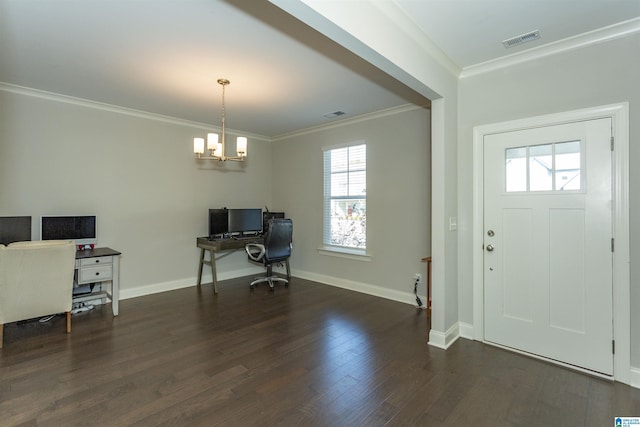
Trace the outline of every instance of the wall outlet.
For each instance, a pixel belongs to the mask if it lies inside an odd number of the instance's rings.
[[[422,275],[418,273],[414,274],[413,278],[419,282],[421,282],[422,278]]]

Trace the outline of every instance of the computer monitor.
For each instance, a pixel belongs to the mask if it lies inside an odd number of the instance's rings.
[[[228,233],[251,234],[257,234],[261,232],[262,228],[262,210],[259,208],[256,209],[252,208],[247,209],[228,209]]]
[[[283,212],[268,212],[264,211],[262,215],[263,215],[263,233],[266,233],[268,228],[268,221],[271,219],[284,219],[285,217],[285,213]]]
[[[7,245],[14,242],[21,241],[31,241],[31,216],[11,216],[9,217],[0,217],[0,244]]]
[[[209,237],[221,236],[228,233],[228,209],[224,208],[219,209],[209,209],[209,216],[208,227]]]
[[[40,236],[41,240],[75,240],[75,245],[92,245],[97,243],[97,237],[96,216],[89,215],[83,216],[42,216],[40,223]]]

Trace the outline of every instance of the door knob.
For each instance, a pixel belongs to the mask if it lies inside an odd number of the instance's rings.
[[[489,237],[493,237],[495,234],[493,230],[488,230],[487,234]]]
[[[490,252],[494,250],[494,247],[490,244],[486,246],[486,250]]]

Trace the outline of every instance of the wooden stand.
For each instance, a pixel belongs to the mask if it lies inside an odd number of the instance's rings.
[[[431,315],[431,256],[420,259],[422,262],[426,262],[427,264],[427,308],[427,314],[429,318]]]

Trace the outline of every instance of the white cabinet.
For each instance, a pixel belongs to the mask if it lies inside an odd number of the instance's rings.
[[[84,284],[111,280],[113,276],[112,256],[107,257],[102,257],[88,258],[76,260],[76,269],[77,275],[76,280],[79,285]]]
[[[94,284],[93,290],[89,293],[77,295],[73,295],[73,303],[96,300],[100,299],[104,300],[111,299],[113,315],[117,317],[119,306],[119,259],[121,253],[109,248],[96,248],[89,250],[80,250],[76,252],[75,270],[74,281],[78,286]]]

